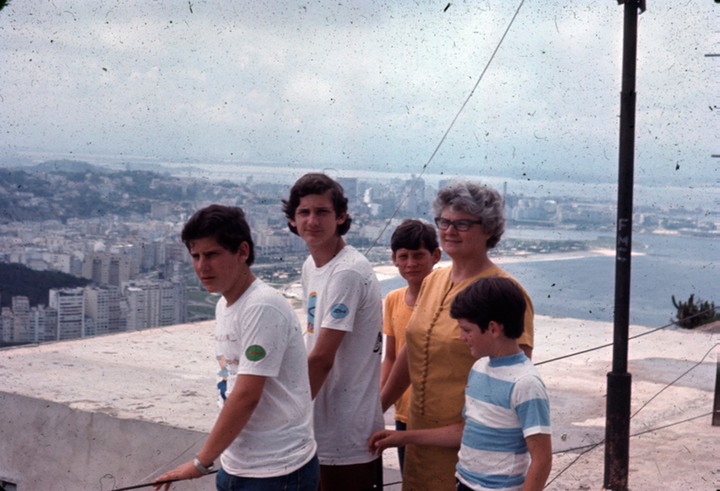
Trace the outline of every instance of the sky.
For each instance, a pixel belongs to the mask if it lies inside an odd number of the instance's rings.
[[[12,0],[0,13],[0,156],[59,157],[89,160],[254,163],[288,166],[419,173],[507,176],[518,179],[617,182],[624,8],[615,1],[570,2],[554,0],[386,1],[321,2],[178,0],[134,1],[74,0]],[[647,0],[647,10],[639,16],[635,183],[693,190],[718,184],[720,111],[720,57],[707,56],[720,53],[720,4],[711,0]]]

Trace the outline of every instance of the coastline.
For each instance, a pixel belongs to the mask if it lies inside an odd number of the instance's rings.
[[[537,253],[518,253],[510,255],[496,256],[491,256],[492,261],[498,265],[527,262],[558,261],[602,256],[606,257],[615,255],[615,251],[608,248],[594,248],[586,250],[580,251]],[[390,261],[383,263],[374,265],[373,269],[376,275],[377,279],[381,282],[399,277],[397,269]],[[301,287],[299,282],[293,282],[282,287],[281,290],[285,297],[292,302],[294,307],[298,307],[297,303],[302,297]],[[446,259],[438,262],[435,268],[440,268],[452,265],[451,261]],[[638,256],[645,255],[645,253],[632,251],[632,256]]]
[[[608,248],[594,248],[586,250],[580,251],[537,253],[519,253],[510,255],[496,256],[491,256],[491,260],[498,265],[526,262],[559,261],[601,256],[607,257],[615,256],[616,251]],[[397,269],[392,263],[388,262],[374,266],[374,270],[379,281],[385,281],[399,276]],[[435,266],[438,268],[449,266],[452,262],[449,260],[442,260]],[[632,256],[640,256],[645,255],[645,253],[632,251]]]

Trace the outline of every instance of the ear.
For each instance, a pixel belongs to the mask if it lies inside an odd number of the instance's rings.
[[[495,321],[491,320],[488,325],[488,329],[491,335],[495,338],[501,337],[504,333],[504,326],[501,324]]]
[[[432,253],[433,264],[437,264],[440,261],[442,253],[440,248],[436,248]]]
[[[237,252],[238,256],[238,260],[243,264],[246,264],[250,254],[250,247],[248,243],[249,242],[243,241],[240,245]]]
[[[340,215],[338,215],[336,219],[336,223],[338,226],[343,224],[346,221],[347,217],[347,212],[345,212]]]

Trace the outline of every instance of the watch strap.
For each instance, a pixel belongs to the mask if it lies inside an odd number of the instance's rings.
[[[213,463],[208,467],[204,466],[197,456],[193,459],[193,463],[195,467],[198,471],[204,475],[207,475],[211,473],[214,469],[214,463]]]

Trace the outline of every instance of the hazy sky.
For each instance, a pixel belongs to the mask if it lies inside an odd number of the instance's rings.
[[[12,0],[0,14],[0,154],[42,151],[92,160],[92,155],[121,155],[130,161],[137,157],[175,161],[267,162],[311,167],[360,168],[419,174],[470,93],[521,1],[507,0],[450,1],[319,2],[164,0],[156,1]],[[623,12],[615,0],[573,2],[550,0],[526,0],[486,74],[427,170],[533,179],[576,178],[616,182]],[[640,16],[637,87],[636,184],[665,183],[688,188],[718,184],[718,137],[720,58],[706,55],[720,52],[720,6],[711,0],[647,0],[648,10]]]

